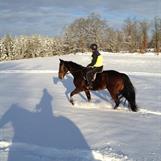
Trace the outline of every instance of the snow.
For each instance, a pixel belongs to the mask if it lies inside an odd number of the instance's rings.
[[[75,105],[73,107],[69,102],[69,94],[74,88],[71,74],[67,75],[63,81],[58,79],[59,58],[66,60],[71,60],[83,65],[87,65],[90,60],[90,53],[84,53],[74,54],[44,58],[37,58],[24,60],[20,60],[4,62],[0,62],[0,118],[0,161],[90,161],[94,160],[105,161],[161,161],[161,104],[161,55],[157,56],[152,53],[140,55],[136,53],[132,54],[125,53],[115,54],[102,52],[104,59],[104,69],[112,69],[128,74],[132,82],[136,89],[136,101],[140,110],[136,113],[129,111],[126,106],[120,105],[119,110],[113,110],[113,102],[109,94],[106,90],[100,91],[93,91],[91,96],[93,101],[88,102],[83,92],[74,96]]]

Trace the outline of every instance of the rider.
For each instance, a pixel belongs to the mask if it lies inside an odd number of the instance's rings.
[[[92,88],[93,84],[92,86],[94,79],[94,75],[99,72],[102,72],[103,68],[103,58],[101,54],[99,53],[97,49],[98,49],[98,48],[97,44],[92,44],[91,43],[90,48],[92,51],[92,59],[91,63],[87,65],[87,71],[86,75],[87,83],[87,87]]]

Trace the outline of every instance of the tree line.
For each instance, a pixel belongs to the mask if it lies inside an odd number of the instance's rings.
[[[64,34],[58,37],[46,37],[37,35],[29,36],[17,36],[15,37],[8,35],[0,38],[0,60],[8,60],[17,59],[38,57],[58,55],[62,54],[66,54],[80,52],[85,52],[89,50],[89,45],[92,43],[97,43],[100,50],[104,51],[115,52],[129,52],[131,53],[136,52],[145,53],[150,50],[152,50],[158,54],[161,52],[161,18],[155,17],[151,23],[145,20],[140,21],[138,20],[129,18],[125,20],[121,29],[115,29],[109,26],[107,21],[103,19],[99,15],[92,13],[88,17],[84,17],[77,19],[67,27],[64,30]]]

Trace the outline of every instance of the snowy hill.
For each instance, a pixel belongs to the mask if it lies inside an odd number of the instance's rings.
[[[73,107],[68,100],[70,92],[73,90],[72,76],[68,74],[63,81],[58,79],[59,58],[66,60],[71,60],[83,65],[87,65],[90,60],[90,54],[81,54],[74,55],[70,55],[41,58],[3,62],[0,63],[0,130],[0,161],[90,161],[94,160],[109,161],[157,161],[161,160],[161,104],[161,56],[156,56],[152,54],[143,55],[133,54],[118,54],[102,53],[104,58],[104,69],[114,69],[128,74],[136,89],[136,101],[141,111],[135,113],[128,111],[127,107],[120,105],[119,110],[112,110],[113,103],[107,90],[91,92],[92,101],[88,104],[84,92],[73,97],[76,103]]]

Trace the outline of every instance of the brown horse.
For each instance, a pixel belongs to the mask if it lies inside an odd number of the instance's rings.
[[[120,99],[123,97],[128,101],[130,109],[135,112],[138,110],[135,99],[135,91],[134,87],[131,82],[129,78],[126,74],[117,72],[118,71],[110,70],[106,70],[101,73],[97,73],[96,77],[93,83],[93,88],[90,90],[98,90],[107,89],[115,103],[115,105],[114,109],[115,109],[119,106],[120,102]],[[70,101],[74,106],[74,102],[72,96],[80,92],[84,91],[87,97],[88,101],[92,100],[91,99],[91,95],[89,89],[88,89],[86,84],[87,84],[85,76],[86,74],[87,68],[83,66],[78,64],[71,61],[65,61],[60,59],[59,70],[59,71],[58,75],[60,79],[63,79],[65,75],[69,72],[73,75],[74,79],[73,82],[76,88],[71,92],[70,97]]]

